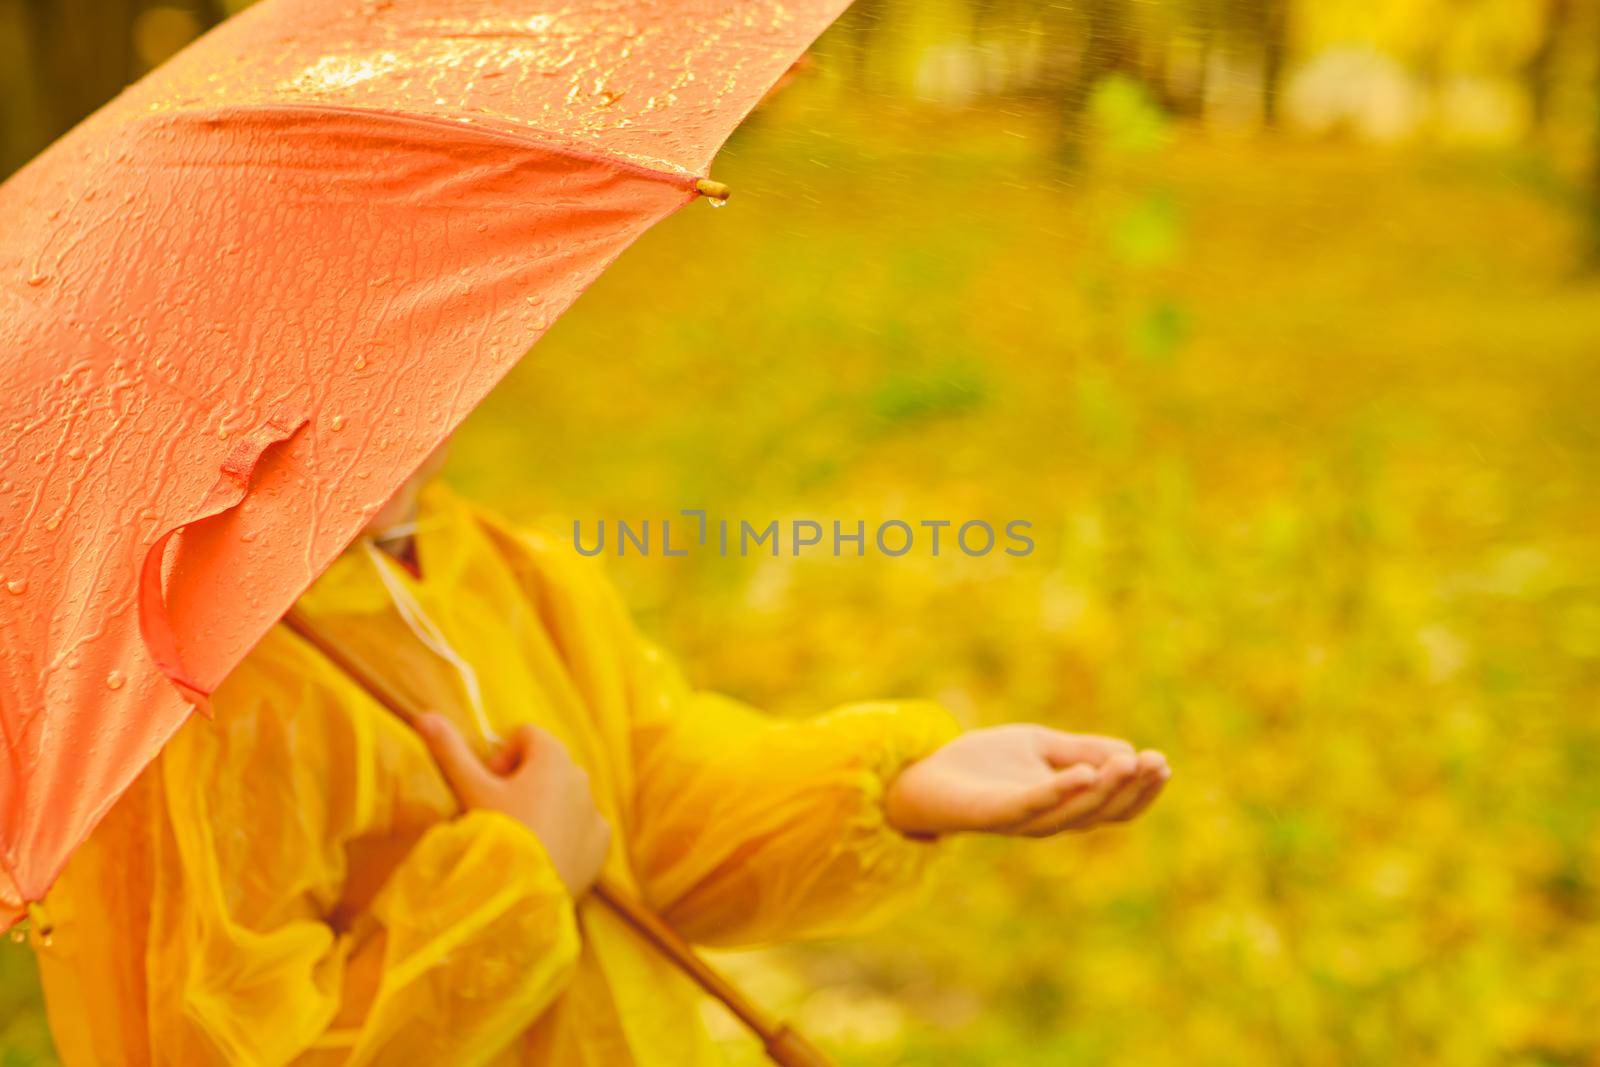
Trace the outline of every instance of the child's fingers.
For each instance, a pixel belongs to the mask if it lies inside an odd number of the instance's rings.
[[[435,713],[422,716],[417,720],[417,730],[427,745],[436,763],[459,800],[466,806],[478,806],[494,787],[496,783],[491,771],[482,763],[453,724],[443,716]]]
[[[1170,769],[1164,763],[1152,780],[1147,782],[1136,803],[1121,815],[1119,821],[1128,821],[1138,816],[1145,810],[1159,797],[1171,775]]]
[[[1067,799],[1094,787],[1099,777],[1099,772],[1092,766],[1080,763],[1057,773],[1047,780],[1006,798],[993,810],[987,812],[980,825],[973,828],[1000,832],[1015,832],[1014,828],[1056,809]]]
[[[1147,750],[1139,754],[1136,772],[1128,785],[1115,796],[1109,799],[1098,815],[1102,821],[1125,821],[1134,817],[1153,799],[1152,787],[1158,790],[1169,774],[1164,756],[1153,750]]]
[[[1103,765],[1114,756],[1121,755],[1133,756],[1135,752],[1134,746],[1124,740],[1096,735],[1073,734],[1042,727],[1039,740],[1041,751],[1047,761],[1055,768],[1065,768],[1077,763],[1086,763],[1097,766]]]
[[[496,750],[490,757],[488,761],[489,768],[497,775],[506,776],[513,773],[527,761],[528,757],[538,746],[541,732],[531,724],[523,724],[516,729],[503,746]]]
[[[1030,818],[1011,830],[1012,833],[1027,836],[1048,836],[1094,821],[1106,803],[1130,782],[1135,781],[1137,760],[1133,755],[1119,754],[1112,757],[1099,770],[1098,780],[1092,788],[1066,798],[1054,808]]]
[[[1132,807],[1116,820],[1123,822],[1130,821],[1145,811],[1160,795],[1164,789],[1167,779],[1163,776],[1145,786],[1138,800]]]

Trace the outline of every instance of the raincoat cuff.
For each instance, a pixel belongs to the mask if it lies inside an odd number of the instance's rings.
[[[931,700],[899,703],[890,719],[891,726],[876,754],[868,781],[872,812],[881,819],[885,830],[904,840],[922,845],[931,844],[939,840],[937,835],[908,834],[893,825],[888,818],[885,802],[890,785],[903,770],[932,753],[959,735],[961,730],[951,713]]]

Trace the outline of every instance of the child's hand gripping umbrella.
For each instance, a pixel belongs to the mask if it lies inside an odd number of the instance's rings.
[[[789,1025],[774,1020],[695,954],[691,946],[624,889],[596,876],[603,858],[603,837],[600,854],[589,856],[576,880],[589,888],[592,893],[718,1001],[759,1038],[771,1061],[784,1067],[829,1067],[831,1061]],[[309,643],[382,706],[423,734],[430,747],[443,757],[441,764],[457,793],[470,792],[478,781],[490,782],[516,767],[476,767],[476,757],[459,742],[459,737],[442,718],[424,715],[302,614],[292,609],[283,622]]]
[[[113,102],[0,187],[0,366],[5,447],[0,464],[0,924],[42,897],[72,852],[155,753],[404,480],[612,259],[648,227],[699,195],[726,195],[701,177],[720,143],[842,7],[844,0],[621,0],[542,14],[494,0],[266,0],[207,36]]]

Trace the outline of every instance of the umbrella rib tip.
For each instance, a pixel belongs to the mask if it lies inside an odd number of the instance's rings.
[[[696,192],[717,204],[725,203],[731,195],[731,190],[726,184],[706,178],[697,178],[693,187]]]
[[[43,939],[48,939],[52,937],[54,932],[54,924],[41,902],[29,902],[26,906],[26,913],[28,917],[36,935]]]

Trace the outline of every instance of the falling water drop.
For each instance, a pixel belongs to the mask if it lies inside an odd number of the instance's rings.
[[[13,927],[10,933],[10,940],[14,943],[21,944],[25,942],[26,938],[26,932],[24,928],[19,925]]]
[[[126,680],[122,672],[118,670],[111,670],[106,677],[106,684],[109,689],[116,690],[122,688]]]

